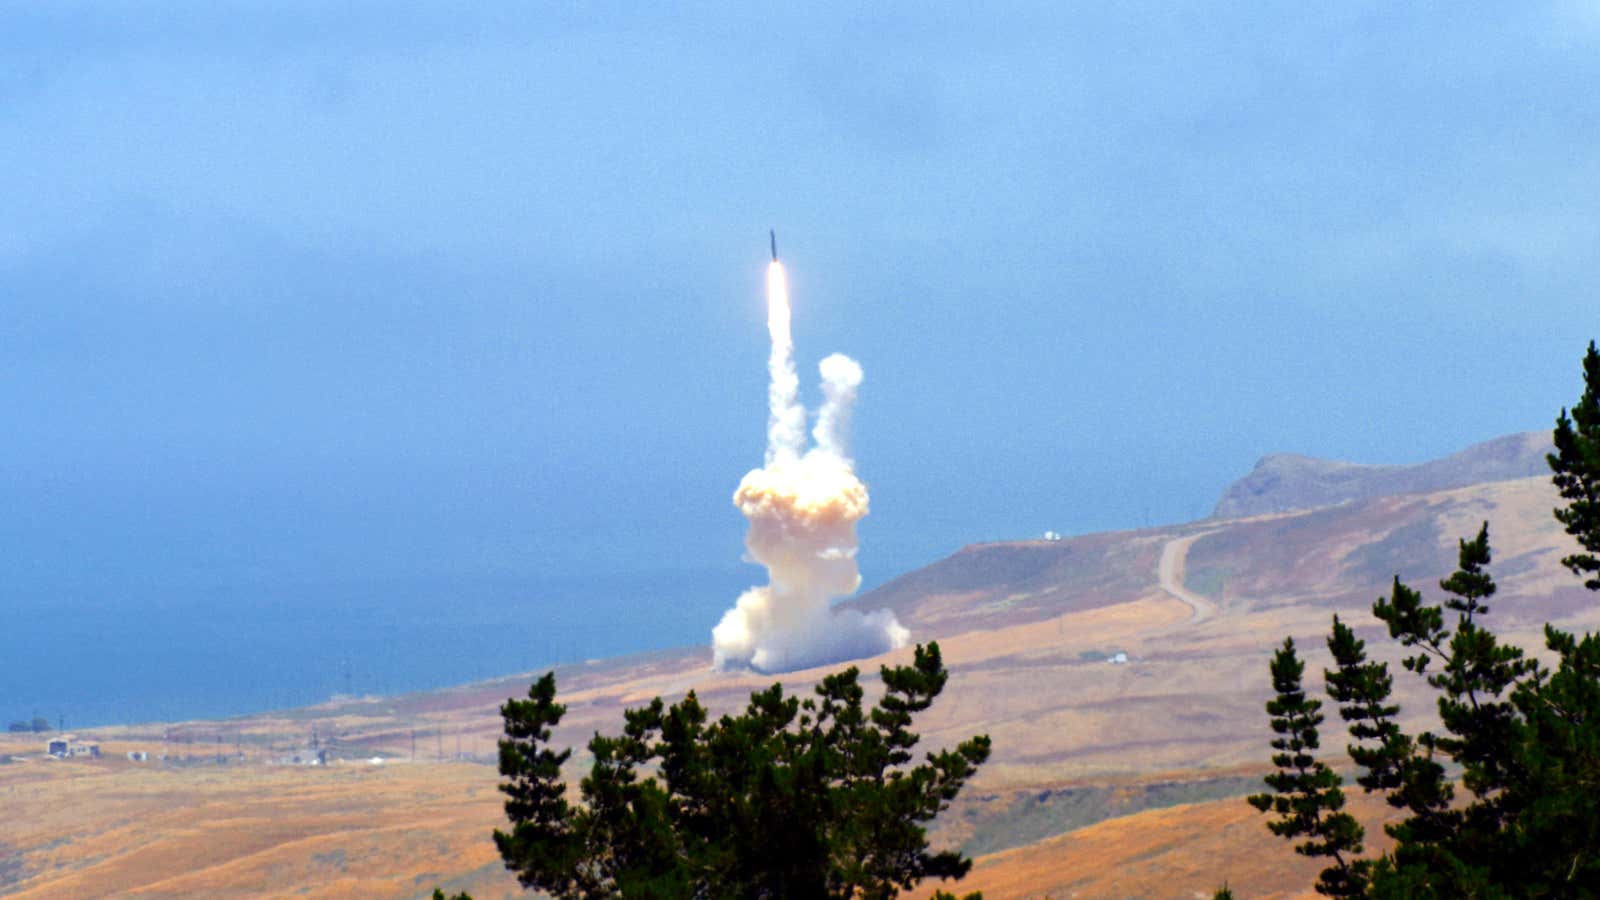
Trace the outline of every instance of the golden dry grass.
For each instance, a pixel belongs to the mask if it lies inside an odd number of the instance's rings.
[[[1004,830],[1012,800],[1069,787],[1236,774],[1265,763],[1266,660],[1284,635],[1295,635],[1316,674],[1329,617],[1336,611],[1369,638],[1380,634],[1367,609],[1400,563],[1405,578],[1430,596],[1453,559],[1454,541],[1490,518],[1502,590],[1494,610],[1512,638],[1532,647],[1546,618],[1591,630],[1600,624],[1600,609],[1557,564],[1568,540],[1548,516],[1556,498],[1542,478],[1416,496],[1383,498],[1326,510],[1039,544],[974,547],[860,601],[893,603],[921,640],[938,638],[953,676],[945,695],[919,723],[927,745],[948,745],[976,732],[992,735],[996,753],[937,833],[941,842],[961,841],[983,828]],[[502,820],[490,758],[502,699],[525,691],[531,674],[424,694],[338,703],[232,721],[174,726],[201,755],[214,733],[240,734],[250,760],[242,765],[177,767],[113,759],[0,765],[0,888],[28,896],[426,896],[435,883],[489,897],[514,893],[487,835]],[[1140,813],[983,858],[970,884],[992,896],[1190,896],[1226,877],[1251,897],[1304,888],[1315,869],[1269,838],[1252,811],[1236,800]],[[774,678],[750,673],[712,673],[705,650],[687,650],[567,667],[557,673],[569,714],[556,740],[577,747],[572,774],[583,764],[582,745],[595,730],[616,731],[624,707],[693,690],[715,711],[731,710]],[[267,766],[262,761],[304,742],[313,726],[346,757],[408,756],[413,728],[423,757],[460,741],[485,764],[348,762],[323,769]],[[1193,539],[1185,560],[1169,560],[1169,571],[1207,582],[1216,614],[1200,619],[1157,581],[1157,565],[1168,542]],[[96,731],[112,758],[133,747],[160,753],[165,726],[130,726]],[[1401,672],[1400,695],[1414,724],[1430,718],[1423,694]],[[782,676],[800,691],[830,667]],[[0,743],[0,752],[37,755],[41,742]],[[903,651],[860,663],[866,672],[910,657]],[[1126,666],[1102,661],[1113,650],[1129,654]],[[1379,656],[1395,655],[1378,639]]]
[[[459,764],[344,764],[324,768],[251,765],[172,767],[104,759],[99,761],[36,761],[0,767],[0,794],[6,814],[0,828],[0,843],[26,849],[22,879],[10,885],[19,897],[200,896],[208,897],[294,895],[320,897],[424,896],[437,884],[499,864],[488,835],[502,816],[491,767]],[[473,877],[479,896],[497,896],[515,886],[508,878]]]
[[[1288,843],[1269,836],[1262,824],[1263,816],[1237,798],[1143,812],[1107,821],[1024,847],[980,857],[957,893],[981,888],[986,900],[1020,900],[1024,898],[1210,898],[1225,881],[1240,898],[1307,898],[1319,896],[1309,889],[1326,862],[1297,855]],[[1391,811],[1379,800],[1358,795],[1352,797],[1351,810],[1369,825],[1369,847],[1376,851],[1389,845],[1379,827]],[[907,896],[921,900],[942,886],[930,883]]]

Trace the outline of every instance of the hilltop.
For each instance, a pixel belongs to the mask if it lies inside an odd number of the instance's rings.
[[[995,756],[937,828],[937,838],[981,857],[968,886],[1000,899],[1041,893],[1204,895],[1225,875],[1244,896],[1281,896],[1311,883],[1302,860],[1274,841],[1238,797],[1256,786],[1265,761],[1266,664],[1271,650],[1287,633],[1309,648],[1313,672],[1329,618],[1336,611],[1370,639],[1381,632],[1367,610],[1396,574],[1427,593],[1453,568],[1455,542],[1489,520],[1500,592],[1493,621],[1512,639],[1532,647],[1545,620],[1588,631],[1600,627],[1600,608],[1558,564],[1570,541],[1549,514],[1557,499],[1546,477],[1516,477],[1538,451],[1538,435],[1512,435],[1418,467],[1350,467],[1316,461],[1264,488],[1263,465],[1229,490],[1218,510],[1240,503],[1246,512],[1164,527],[1065,538],[972,545],[851,601],[861,609],[892,608],[918,641],[939,640],[952,673],[950,687],[919,728],[931,747],[983,731],[993,736]],[[0,887],[26,896],[91,895],[144,884],[151,894],[203,891],[211,896],[245,895],[288,884],[315,886],[309,896],[424,896],[436,882],[487,897],[515,895],[486,836],[501,821],[492,752],[501,700],[524,692],[533,672],[441,691],[339,702],[235,720],[97,730],[110,754],[128,746],[205,755],[216,734],[236,736],[251,761],[243,765],[138,766],[124,761],[39,763],[0,767],[0,787],[13,814],[0,824],[0,841],[13,861],[0,871]],[[709,649],[691,648],[562,667],[556,673],[569,713],[556,739],[579,748],[595,730],[616,730],[624,707],[693,690],[714,710],[732,709],[770,676],[711,672]],[[321,770],[258,764],[306,741],[315,728],[337,763]],[[1404,676],[1398,693],[1413,720],[1428,715]],[[799,690],[833,666],[782,676]],[[1253,492],[1258,504],[1313,503],[1269,512],[1240,500]],[[909,655],[902,651],[858,663],[867,671]]]
[[[1227,489],[1213,511],[1213,518],[1232,518],[1332,505],[1383,495],[1428,492],[1490,482],[1546,475],[1545,456],[1553,449],[1547,432],[1531,432],[1506,436],[1472,446],[1444,458],[1415,465],[1381,465],[1361,464],[1290,454],[1271,454],[1260,459],[1252,471]]]

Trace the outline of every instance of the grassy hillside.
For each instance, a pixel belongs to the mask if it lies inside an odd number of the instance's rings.
[[[921,723],[928,745],[947,745],[976,732],[993,735],[995,755],[935,832],[942,843],[986,854],[970,882],[992,896],[1175,896],[1167,887],[1207,891],[1224,873],[1250,897],[1310,884],[1310,868],[1267,834],[1237,796],[1251,789],[1265,759],[1267,658],[1285,633],[1311,648],[1309,675],[1325,663],[1318,651],[1331,613],[1338,612],[1371,638],[1380,632],[1367,609],[1396,573],[1429,594],[1453,565],[1455,541],[1489,519],[1501,589],[1492,620],[1528,647],[1547,618],[1581,629],[1600,628],[1600,609],[1557,564],[1569,541],[1549,515],[1557,499],[1544,478],[1523,478],[1425,493],[1374,497],[1318,509],[1068,539],[973,546],[853,601],[860,608],[892,607],[920,641],[939,639],[953,676],[946,694]],[[487,832],[500,820],[492,757],[501,700],[526,690],[529,673],[443,691],[326,705],[236,720],[102,729],[95,733],[110,755],[133,747],[199,758],[190,765],[37,761],[0,766],[2,890],[26,896],[92,895],[141,887],[151,895],[244,895],[282,886],[314,886],[311,896],[421,896],[435,881],[497,897],[513,887],[496,864]],[[709,671],[709,652],[693,649],[568,666],[557,673],[569,714],[556,738],[579,748],[594,730],[617,730],[624,707],[694,689],[713,710],[734,708],[771,677]],[[266,765],[305,745],[313,729],[336,763],[324,769]],[[245,763],[204,763],[218,734],[244,749]],[[1398,693],[1413,721],[1429,716],[1404,676]],[[0,746],[0,752],[37,757],[37,742]],[[783,676],[799,690],[827,669]],[[860,663],[865,670],[910,656],[902,652]],[[459,744],[463,762],[433,762]]]

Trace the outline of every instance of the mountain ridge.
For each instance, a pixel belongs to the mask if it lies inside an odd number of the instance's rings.
[[[1290,453],[1264,455],[1247,475],[1229,485],[1212,511],[1212,518],[1225,519],[1314,508],[1380,496],[1429,492],[1546,474],[1545,455],[1553,450],[1548,432],[1525,432],[1503,436],[1475,444],[1448,456],[1411,465],[1363,464]]]

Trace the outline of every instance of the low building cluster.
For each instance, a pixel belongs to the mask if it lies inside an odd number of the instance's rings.
[[[47,744],[46,752],[49,756],[57,758],[67,758],[78,757],[99,758],[101,754],[100,747],[98,743],[77,740],[69,735],[50,740]]]

